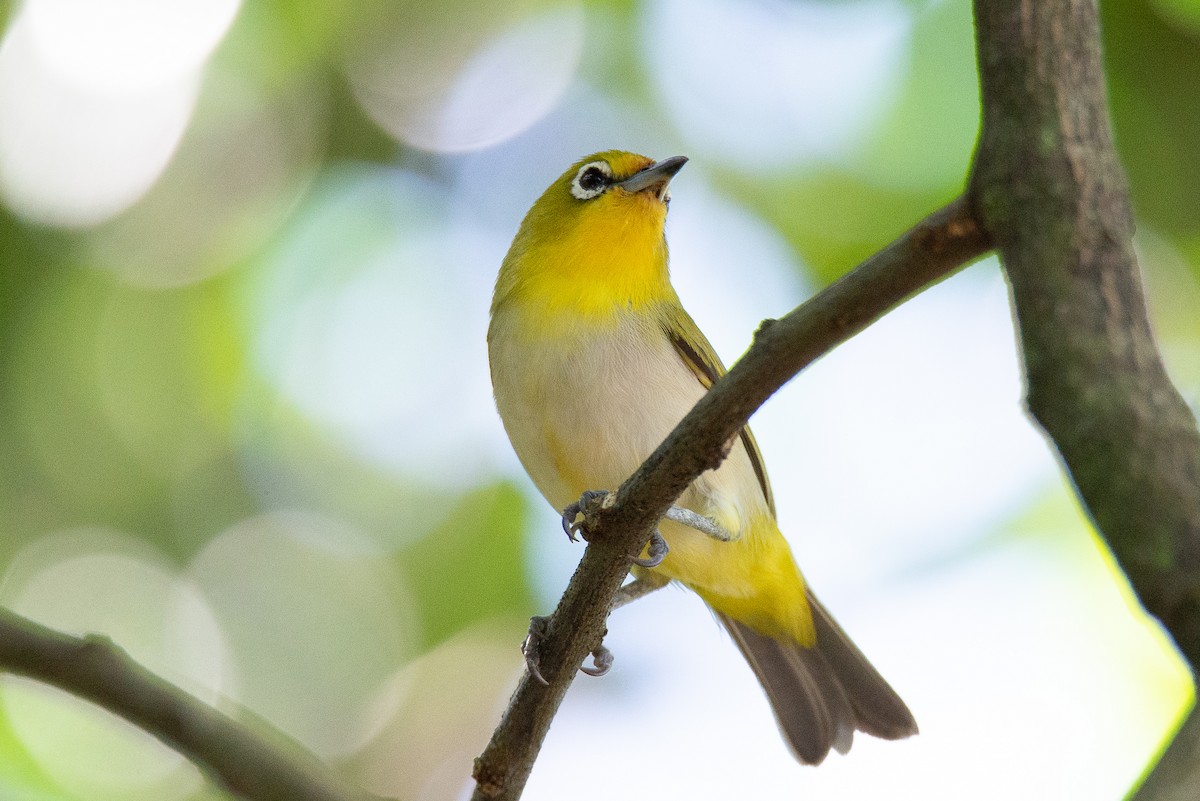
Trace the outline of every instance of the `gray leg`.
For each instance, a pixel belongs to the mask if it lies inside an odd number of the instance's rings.
[[[616,610],[637,600],[667,585],[669,582],[666,578],[656,574],[648,574],[637,578],[633,581],[622,586],[615,597],[612,609]]]
[[[672,506],[664,516],[665,518],[697,530],[716,540],[723,542],[732,542],[740,537],[730,533],[714,521],[691,510],[682,507]]]

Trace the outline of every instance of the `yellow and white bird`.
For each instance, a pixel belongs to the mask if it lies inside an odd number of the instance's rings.
[[[529,210],[501,267],[494,294],[488,338],[491,373],[497,406],[512,445],[537,488],[557,510],[566,508],[591,489],[616,489],[635,471],[725,370],[714,350],[682,305],[669,281],[665,227],[670,181],[687,160],[681,156],[659,162],[628,152],[608,151],[583,158],[553,183]],[[698,526],[664,519],[660,531],[670,551],[641,559],[633,571],[644,581],[677,581],[699,594],[731,633],[764,688],[786,737],[800,762],[819,764],[832,748],[846,752],[856,729],[886,739],[904,738],[918,731],[910,711],[808,589],[776,524],[773,498],[759,450],[747,427],[723,465],[699,477],[676,503],[699,518]]]

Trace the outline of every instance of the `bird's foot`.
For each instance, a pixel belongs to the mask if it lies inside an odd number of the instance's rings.
[[[526,662],[526,666],[532,676],[543,685],[548,686],[549,682],[545,679],[540,670],[540,645],[546,634],[550,618],[545,616],[532,616],[530,620],[530,624],[526,636],[521,645],[521,650]]]
[[[545,686],[549,686],[549,682],[540,671],[540,648],[549,628],[550,618],[545,616],[532,616],[526,637],[521,645],[527,668],[534,679]],[[601,677],[609,671],[614,661],[613,653],[602,642],[591,652],[592,666],[581,665],[579,669],[587,675]]]
[[[579,500],[571,504],[562,511],[562,524],[564,531],[572,542],[577,541],[577,535],[581,533],[586,540],[589,520],[600,510],[606,508],[612,504],[615,498],[615,494],[607,490],[587,490],[581,496]]]
[[[656,528],[649,541],[647,548],[647,556],[644,558],[639,556],[632,559],[634,564],[644,568],[654,568],[661,564],[669,552],[669,546],[659,531]]]
[[[614,657],[611,651],[601,642],[591,653],[593,666],[581,665],[580,671],[590,676],[599,677],[608,673],[614,661]]]
[[[598,512],[611,506],[616,498],[615,493],[605,490],[588,490],[583,493],[579,500],[564,509],[562,515],[563,530],[572,541],[577,541],[581,535],[586,541],[590,522]],[[719,541],[730,542],[737,538],[714,521],[689,509],[671,506],[664,517],[697,530]],[[669,552],[669,547],[657,528],[649,540],[646,558],[638,556],[633,559],[634,564],[644,568],[658,567]]]

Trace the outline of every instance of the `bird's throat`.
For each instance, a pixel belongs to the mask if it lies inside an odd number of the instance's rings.
[[[641,311],[675,297],[669,281],[666,244],[659,229],[657,238],[618,235],[610,237],[568,237],[555,241],[542,243],[519,256],[523,264],[515,265],[511,302],[516,302],[551,325],[561,324],[562,316],[599,326],[616,323],[625,314]]]

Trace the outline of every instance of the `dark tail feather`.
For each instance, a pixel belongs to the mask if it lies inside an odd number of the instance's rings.
[[[806,648],[796,643],[778,641],[757,633],[745,625],[723,615],[717,615],[731,634],[764,688],[783,732],[799,760],[806,764],[819,764],[832,748],[843,754],[849,750],[856,729],[884,739],[900,739],[917,733],[916,722],[905,704],[862,654],[810,591],[807,596],[813,615],[816,634],[816,647]]]

